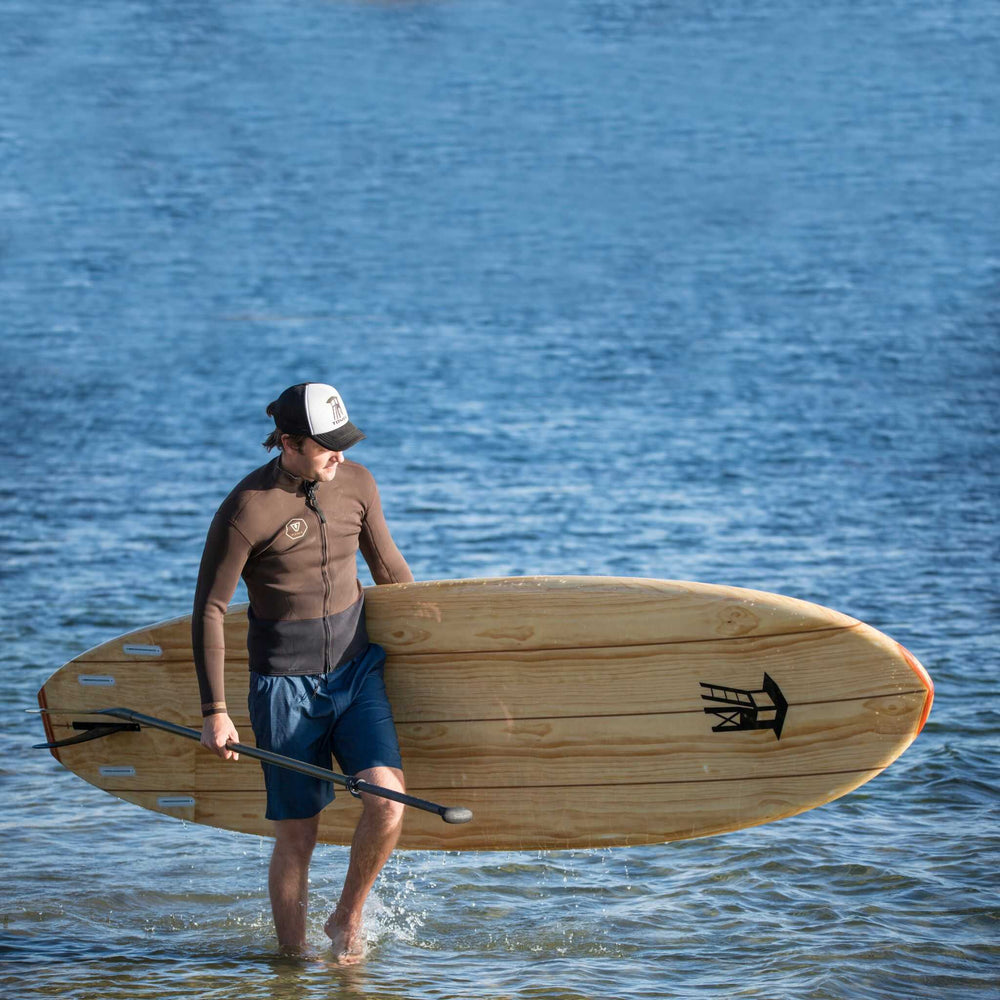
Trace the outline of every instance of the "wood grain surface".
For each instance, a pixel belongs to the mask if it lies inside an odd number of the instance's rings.
[[[793,815],[850,791],[888,766],[919,733],[933,690],[923,668],[892,639],[846,615],[779,595],[695,583],[587,577],[426,582],[368,589],[366,600],[370,636],[387,649],[386,680],[399,732],[409,792],[422,798],[473,809],[473,823],[450,827],[435,816],[408,809],[401,846],[422,849],[539,849],[653,843],[723,832]],[[138,805],[198,822],[266,836],[261,767],[247,758],[228,764],[178,736],[147,729],[53,751],[58,760],[91,783]],[[50,738],[65,738],[96,709],[121,706],[200,729],[199,699],[191,655],[189,618],[181,618],[127,634],[84,653],[56,672],[39,692]],[[247,682],[245,607],[233,607],[227,619],[227,695],[242,741],[253,743],[245,705]],[[762,690],[766,674],[788,704],[780,729],[718,729],[727,699],[768,701]],[[349,842],[360,806],[343,790],[323,815],[321,838],[334,843]]]

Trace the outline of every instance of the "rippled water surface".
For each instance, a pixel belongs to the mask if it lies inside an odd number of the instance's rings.
[[[998,80],[996,4],[881,0],[422,2],[9,0],[0,11],[0,290],[3,371],[2,512],[2,989],[13,998],[622,998],[991,998],[997,981],[997,664]],[[119,633],[188,611],[207,520],[231,485],[263,459],[264,406],[283,386],[309,377],[334,382],[369,436],[356,453],[377,475],[392,528],[418,578],[569,572],[705,580],[792,594],[856,615],[904,642],[935,677],[938,699],[924,735],[883,775],[841,800],[793,819],[724,837],[629,850],[498,854],[398,853],[379,882],[366,917],[372,957],[360,971],[332,969],[322,957],[322,921],[343,880],[345,850],[321,848],[312,870],[314,960],[280,960],[272,942],[265,872],[270,842],[178,822],[111,799],[29,747],[41,737],[35,691],[64,660]],[[615,775],[595,774],[614,809]]]

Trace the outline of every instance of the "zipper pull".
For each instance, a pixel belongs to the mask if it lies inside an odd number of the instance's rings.
[[[326,524],[326,519],[319,505],[315,495],[315,482],[306,481],[303,485],[305,493],[307,506],[317,513],[321,523]]]

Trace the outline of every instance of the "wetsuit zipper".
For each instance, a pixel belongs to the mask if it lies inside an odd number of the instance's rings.
[[[332,638],[330,633],[329,610],[332,593],[332,586],[329,577],[328,566],[329,558],[325,516],[317,500],[315,493],[316,482],[306,481],[303,484],[307,505],[317,516],[320,523],[321,549],[321,571],[324,587],[323,621],[324,631],[324,656],[323,673],[331,671],[330,653]]]

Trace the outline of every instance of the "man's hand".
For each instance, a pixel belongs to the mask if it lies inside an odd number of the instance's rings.
[[[239,755],[226,746],[227,742],[239,743],[239,736],[229,715],[225,713],[206,716],[204,721],[201,738],[201,744],[224,759],[238,760]]]

